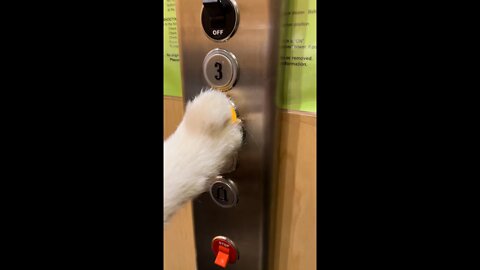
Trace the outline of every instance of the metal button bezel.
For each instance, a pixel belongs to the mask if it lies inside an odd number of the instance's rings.
[[[223,49],[216,48],[208,52],[203,62],[203,72],[204,78],[208,84],[213,88],[222,91],[228,91],[234,86],[238,79],[238,75],[239,71],[238,62],[235,56],[230,52]],[[231,65],[232,75],[229,81],[225,85],[221,86],[216,86],[208,77],[207,73],[209,60],[216,55],[221,55],[227,58]]]
[[[238,189],[233,181],[229,179],[225,179],[222,177],[217,177],[217,180],[216,180],[210,185],[209,192],[211,198],[214,202],[214,203],[223,208],[230,208],[234,207],[238,205],[239,198]],[[212,189],[215,184],[218,184],[216,183],[220,183],[225,185],[230,189],[234,196],[231,204],[225,205],[218,202],[214,196],[213,193]]]

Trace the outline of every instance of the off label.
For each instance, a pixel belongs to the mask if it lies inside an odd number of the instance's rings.
[[[222,35],[223,34],[223,30],[221,29],[219,30],[214,30],[212,31],[213,35]]]

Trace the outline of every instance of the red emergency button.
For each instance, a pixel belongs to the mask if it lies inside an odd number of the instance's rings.
[[[232,241],[226,237],[222,236],[216,236],[212,241],[212,249],[216,257],[215,264],[224,268],[226,268],[228,263],[234,263],[239,259],[239,254],[237,249]]]

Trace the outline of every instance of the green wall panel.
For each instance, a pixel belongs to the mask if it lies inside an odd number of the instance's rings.
[[[285,32],[285,36],[281,42],[282,53],[280,62],[284,66],[283,93],[282,107],[286,109],[312,112],[316,112],[316,86],[317,88],[316,75],[316,1],[302,0],[290,0],[288,4],[288,8],[284,15],[286,16],[284,28]]]
[[[164,70],[164,95],[182,97],[180,67],[178,41],[175,6],[175,0],[164,0]]]

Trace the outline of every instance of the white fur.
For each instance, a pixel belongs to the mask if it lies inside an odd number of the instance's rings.
[[[219,91],[207,90],[188,103],[184,117],[177,129],[164,143],[164,224],[182,204],[192,199],[207,189],[211,180],[218,175],[230,156],[235,153],[241,144],[242,136],[240,121],[231,123],[231,105],[227,96]]]

